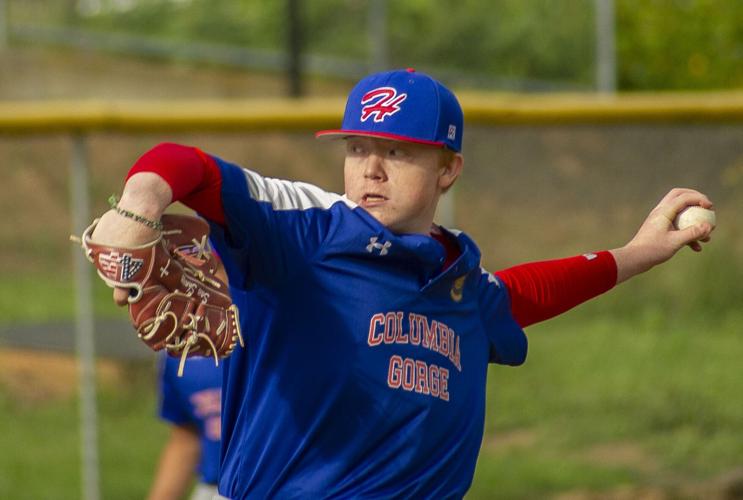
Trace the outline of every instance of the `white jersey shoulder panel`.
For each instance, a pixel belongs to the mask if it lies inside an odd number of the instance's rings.
[[[496,276],[492,273],[488,271],[483,267],[481,265],[480,269],[481,273],[486,276],[488,282],[491,283],[500,288],[500,282]]]
[[[275,210],[304,210],[312,208],[327,208],[340,201],[353,208],[357,205],[345,197],[334,193],[328,192],[312,184],[264,177],[257,173],[243,168],[251,197],[257,201],[270,203]]]

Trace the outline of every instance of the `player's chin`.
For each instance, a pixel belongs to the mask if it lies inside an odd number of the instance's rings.
[[[361,205],[367,212],[373,216],[380,222],[386,225],[393,221],[391,216],[387,207],[381,204],[376,204],[372,205],[367,204]]]
[[[415,232],[410,226],[409,218],[402,216],[388,201],[387,203],[367,208],[366,209],[374,218],[395,234],[403,234]]]

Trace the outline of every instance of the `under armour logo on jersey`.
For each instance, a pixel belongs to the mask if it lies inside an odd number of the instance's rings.
[[[370,237],[369,243],[366,247],[367,252],[371,253],[375,250],[379,250],[379,255],[382,256],[386,255],[388,252],[388,250],[391,246],[391,242],[388,241],[383,243],[384,244],[378,242],[378,237]]]
[[[362,98],[361,103],[363,106],[360,120],[364,122],[373,115],[375,123],[383,122],[385,118],[396,113],[401,109],[399,105],[407,98],[407,94],[397,94],[396,88],[388,87],[380,87],[366,93]]]
[[[132,254],[126,253],[122,255],[115,251],[108,254],[100,254],[99,257],[102,272],[109,278],[123,282],[128,282],[142,267],[144,259],[133,259]]]

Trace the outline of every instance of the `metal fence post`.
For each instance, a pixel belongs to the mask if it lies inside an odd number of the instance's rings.
[[[8,45],[9,27],[8,29],[9,24],[8,15],[9,11],[8,7],[7,0],[0,0],[0,50],[6,49]]]
[[[387,0],[371,0],[369,3],[368,12],[367,33],[370,55],[370,72],[375,72],[387,70],[389,63],[387,32]]]
[[[76,299],[76,319],[75,324],[78,371],[81,451],[82,498],[86,500],[96,500],[100,499],[99,488],[99,476],[97,434],[97,417],[95,383],[94,325],[92,299],[91,267],[79,248],[74,248],[73,253]],[[72,223],[74,234],[81,235],[89,220],[88,174],[85,136],[76,133],[72,138],[72,156],[70,178],[70,192],[72,215]]]
[[[287,0],[286,4],[287,12],[287,72],[289,87],[289,97],[301,97],[304,93],[303,43],[304,35],[304,23],[303,0]]]
[[[611,94],[615,92],[617,88],[616,64],[615,17],[615,9],[614,0],[595,0],[596,16],[596,85],[599,92]]]

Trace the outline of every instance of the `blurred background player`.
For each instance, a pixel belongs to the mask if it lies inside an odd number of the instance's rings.
[[[177,376],[179,359],[163,354],[160,360],[160,405],[159,414],[162,419],[171,425],[170,435],[162,450],[155,476],[148,495],[148,500],[173,500],[185,498],[193,481],[197,480],[189,498],[193,500],[210,500],[217,491],[216,484],[218,480],[221,426],[221,367],[216,367],[211,358],[190,358],[182,377]]]

